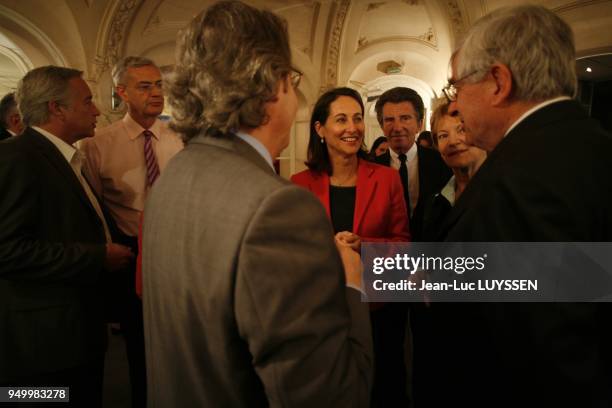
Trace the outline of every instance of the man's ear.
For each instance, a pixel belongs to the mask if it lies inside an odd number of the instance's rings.
[[[60,119],[64,119],[64,113],[62,109],[64,107],[57,101],[50,101],[47,103],[49,114],[56,117]]]
[[[115,93],[120,97],[122,101],[126,102],[128,97],[127,92],[124,85],[117,85],[115,88]]]
[[[490,70],[495,86],[492,101],[493,106],[499,106],[509,101],[513,88],[513,80],[512,73],[506,64],[496,63],[492,65]]]
[[[418,123],[418,132],[419,134],[422,130],[423,131],[424,120],[422,118]],[[418,137],[418,134],[417,135]]]

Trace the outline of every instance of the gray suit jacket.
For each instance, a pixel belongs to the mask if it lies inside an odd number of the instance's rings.
[[[145,211],[143,251],[143,293],[149,402],[150,407],[368,407],[372,372],[372,355],[368,309],[354,289],[346,288],[341,262],[334,244],[332,230],[323,208],[311,193],[276,176],[270,167],[252,147],[235,136],[229,135],[224,138],[196,137],[171,161],[149,196]]]

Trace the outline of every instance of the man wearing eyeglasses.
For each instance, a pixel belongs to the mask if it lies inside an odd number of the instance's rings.
[[[340,241],[334,244],[333,232],[323,207],[314,195],[274,174],[273,161],[289,144],[291,129],[298,107],[297,89],[300,73],[293,69],[286,21],[272,13],[235,1],[222,1],[209,6],[192,20],[179,37],[176,68],[169,85],[169,101],[176,116],[172,123],[187,141],[185,149],[171,162],[148,199],[144,222],[143,247],[143,296],[147,336],[147,376],[150,407],[369,407],[369,392],[372,375],[371,338],[367,304],[360,301],[359,255]]]
[[[477,21],[452,59],[452,76],[444,92],[451,103],[448,111],[458,113],[464,121],[469,142],[489,152],[488,158],[469,183],[448,218],[446,242],[607,242],[612,240],[612,196],[611,167],[612,138],[587,116],[577,101],[570,99],[576,94],[575,50],[572,29],[551,10],[537,6],[519,6],[497,10]],[[567,304],[563,303],[517,304],[487,303],[458,306],[448,310],[448,331],[449,341],[458,353],[450,353],[446,366],[439,369],[449,381],[439,384],[456,406],[520,406],[597,407],[612,406],[610,309],[608,304],[596,303]],[[586,268],[575,272],[588,284],[592,271]]]
[[[129,56],[116,63],[112,73],[115,90],[127,108],[127,113],[122,119],[96,132],[94,137],[83,142],[81,148],[86,157],[85,173],[94,190],[108,208],[124,236],[124,244],[130,246],[136,254],[140,219],[146,197],[153,184],[168,162],[183,147],[180,138],[159,119],[164,107],[161,72],[154,62],[146,58]],[[142,317],[142,305],[135,292],[134,273],[126,273],[121,276],[122,282],[115,282],[110,290],[111,296],[111,321],[119,320],[126,340],[132,390],[132,406],[144,408],[146,395]]]

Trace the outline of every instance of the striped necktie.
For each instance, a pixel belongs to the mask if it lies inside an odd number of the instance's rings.
[[[143,133],[145,141],[144,142],[144,153],[146,166],[147,180],[147,187],[152,186],[155,181],[159,176],[160,172],[155,153],[153,149],[152,142],[153,133],[146,129]]]

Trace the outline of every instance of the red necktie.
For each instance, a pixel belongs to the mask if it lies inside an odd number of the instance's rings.
[[[147,185],[148,187],[152,186],[155,181],[160,173],[159,168],[155,154],[153,149],[152,142],[153,133],[146,129],[143,133],[145,139],[144,146],[144,150],[145,160],[147,171]]]

